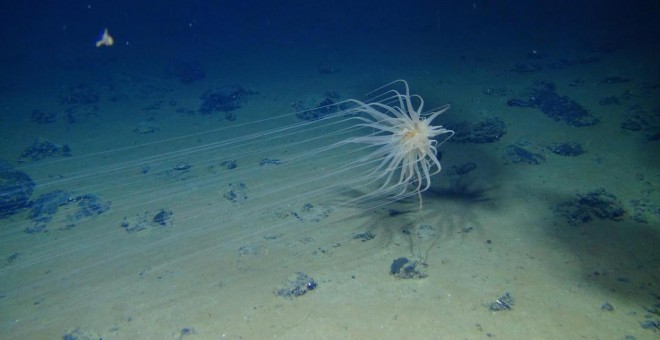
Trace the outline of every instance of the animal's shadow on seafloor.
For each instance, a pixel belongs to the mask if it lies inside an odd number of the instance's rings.
[[[495,189],[495,187],[486,185],[472,180],[470,176],[462,176],[458,177],[454,177],[449,179],[448,183],[443,186],[432,187],[424,193],[424,197],[436,200],[440,199],[466,203],[484,203],[493,202],[492,198],[488,194],[489,192]]]
[[[455,237],[464,237],[469,233],[475,232],[478,236],[484,232],[475,210],[478,206],[493,209],[496,201],[490,193],[495,187],[485,182],[475,180],[474,176],[449,176],[422,194],[423,204],[421,210],[416,195],[376,207],[366,208],[362,216],[369,217],[357,226],[355,232],[360,233],[368,232],[377,235],[380,245],[389,246],[396,244],[412,251],[405,251],[406,256],[417,256],[424,254],[421,259],[425,261],[429,253],[437,244]],[[402,243],[400,237],[418,226],[431,228],[433,232],[431,243],[421,245],[414,239],[408,239]],[[364,194],[353,190],[345,193],[350,196]],[[351,215],[341,219],[339,223],[346,222],[355,216]]]

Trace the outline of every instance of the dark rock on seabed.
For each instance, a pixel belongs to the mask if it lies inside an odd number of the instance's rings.
[[[297,272],[295,278],[291,278],[287,280],[283,281],[281,288],[275,290],[274,293],[279,296],[291,298],[294,297],[298,297],[304,295],[310,291],[317,289],[318,283],[311,277],[303,272]]]
[[[26,228],[25,232],[29,234],[34,234],[47,231],[48,224],[58,212],[60,208],[71,205],[74,209],[67,211],[66,219],[69,224],[59,229],[70,229],[80,220],[102,214],[110,209],[110,202],[102,202],[99,197],[93,194],[83,194],[77,195],[70,192],[60,190],[56,190],[42,195],[31,203],[30,219],[34,222],[34,225]]]
[[[577,127],[591,126],[598,123],[599,119],[591,114],[583,107],[576,102],[565,96],[561,96],[556,93],[556,89],[554,83],[541,81],[536,83],[527,90],[528,94],[527,98],[519,98],[508,100],[507,105],[514,107],[529,107],[538,109],[554,120],[560,122]]]
[[[578,193],[575,199],[560,204],[555,207],[555,212],[566,218],[568,223],[575,226],[589,222],[596,218],[618,221],[622,220],[625,214],[625,211],[622,204],[615,195],[608,192],[605,189],[601,188],[587,193]]]
[[[397,278],[404,279],[411,279],[415,278],[419,279],[424,278],[428,275],[426,273],[422,272],[418,269],[418,264],[421,264],[418,261],[409,259],[405,257],[400,257],[393,261],[390,267],[390,274]]]
[[[57,156],[67,157],[71,156],[71,152],[70,148],[66,145],[61,145],[57,144],[45,139],[41,138],[37,138],[33,143],[22,152],[18,160],[20,162],[32,162],[41,160],[46,158],[53,157],[59,157]]]
[[[585,152],[582,147],[579,143],[569,142],[554,144],[548,147],[550,151],[558,155],[564,156],[568,156],[572,157],[581,155]]]
[[[36,185],[27,174],[15,169],[8,163],[0,160],[0,219],[17,213],[23,209],[29,207],[32,193]]]
[[[534,153],[526,149],[516,145],[509,145],[506,149],[506,158],[514,163],[521,163],[533,165],[537,165],[545,162],[545,158],[542,154]]]
[[[199,110],[202,114],[210,114],[217,111],[225,112],[226,113],[238,109],[245,101],[248,95],[256,94],[256,92],[248,90],[238,84],[233,86],[228,86],[206,91],[201,97],[202,103]]]
[[[494,117],[496,118],[488,118],[478,122],[474,123],[463,121],[450,124],[447,124],[449,128],[455,131],[455,134],[449,140],[449,142],[462,143],[474,143],[479,144],[496,142],[507,132],[505,123],[501,119]]]
[[[499,311],[512,310],[514,305],[515,305],[515,300],[512,295],[508,292],[506,292],[496,300],[488,305],[489,310],[494,311],[494,312]]]

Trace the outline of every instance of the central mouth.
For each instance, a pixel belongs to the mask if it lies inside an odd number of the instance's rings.
[[[406,129],[404,134],[403,137],[405,139],[413,139],[417,134],[417,132],[413,130],[408,130]]]

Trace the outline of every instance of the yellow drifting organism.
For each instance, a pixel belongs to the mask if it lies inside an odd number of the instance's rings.
[[[109,35],[108,30],[107,28],[106,28],[101,38],[101,39],[96,42],[96,46],[97,48],[105,45],[106,46],[112,46],[114,42],[114,41],[113,37]]]

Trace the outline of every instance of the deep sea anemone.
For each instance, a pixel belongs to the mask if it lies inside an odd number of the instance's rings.
[[[432,125],[434,119],[450,108],[448,104],[427,113],[423,113],[424,101],[420,95],[411,95],[406,81],[398,80],[373,91],[377,92],[396,83],[401,83],[404,87],[404,92],[390,89],[377,97],[388,97],[384,100],[367,103],[352,99],[347,102],[355,103],[354,111],[363,114],[354,118],[360,121],[359,126],[372,129],[372,134],[348,138],[345,142],[365,144],[376,149],[369,154],[360,158],[360,162],[376,162],[374,169],[369,172],[368,177],[375,181],[383,181],[379,189],[371,194],[394,193],[394,198],[404,197],[411,186],[418,197],[421,205],[421,193],[429,189],[431,185],[431,176],[441,171],[441,165],[437,157],[437,146],[450,138],[455,133],[439,125]],[[442,136],[440,143],[436,138]],[[417,102],[416,109],[413,102]]]

